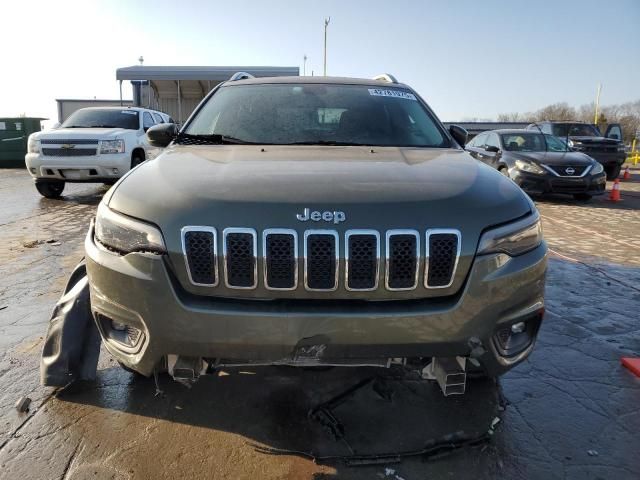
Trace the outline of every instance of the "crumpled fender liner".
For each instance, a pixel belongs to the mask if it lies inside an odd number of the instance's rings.
[[[94,321],[91,309],[89,284],[86,272],[86,264],[84,260],[76,266],[69,279],[65,288],[64,293],[57,303],[53,310],[44,344],[40,365],[41,384],[44,386],[63,387],[77,380],[95,380],[101,340],[99,332]]]

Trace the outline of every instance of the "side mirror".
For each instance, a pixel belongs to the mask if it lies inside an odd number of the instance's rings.
[[[485,148],[485,151],[495,153],[499,152],[499,148],[496,146],[491,145],[487,145]]]
[[[165,124],[159,124],[148,128],[146,135],[151,146],[164,148],[170,144],[174,140],[178,133],[177,126],[172,123],[167,123]]]
[[[457,125],[449,125],[449,132],[454,139],[460,146],[464,148],[464,147],[467,142],[468,136],[468,132],[463,128]]]

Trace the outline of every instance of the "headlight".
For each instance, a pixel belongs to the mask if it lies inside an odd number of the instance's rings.
[[[546,173],[544,169],[536,164],[535,163],[522,160],[516,160],[515,163],[516,168],[523,171],[536,174],[544,174]]]
[[[500,253],[504,253],[510,256],[515,256],[523,254],[539,246],[543,239],[542,229],[539,215],[536,210],[534,214],[529,216],[524,219],[485,232],[481,237],[478,249],[478,254]]]
[[[160,230],[151,225],[121,214],[115,212],[102,203],[98,207],[95,225],[95,237],[97,241],[106,247],[114,250],[120,253],[145,252],[166,253],[166,248]]]
[[[27,149],[28,153],[39,153],[40,151],[40,141],[34,137],[36,136],[34,135],[30,135],[28,139]]]
[[[125,151],[124,140],[101,140],[101,146],[100,153],[103,154],[124,153]]]
[[[624,144],[620,143],[617,147],[617,151],[622,152],[626,151],[626,146]]]
[[[602,173],[604,170],[603,165],[597,162],[596,162],[594,166],[592,167],[591,174],[593,175]]]

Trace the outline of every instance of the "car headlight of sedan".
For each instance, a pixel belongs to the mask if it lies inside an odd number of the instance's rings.
[[[543,239],[542,227],[540,221],[540,216],[537,212],[521,220],[496,228],[486,231],[481,237],[478,249],[478,254],[503,253],[513,257],[523,254],[536,248],[542,243]]]
[[[27,148],[28,153],[39,153],[40,151],[40,141],[34,137],[36,136],[34,135],[30,135],[28,139]]]
[[[101,143],[100,153],[105,154],[124,153],[125,149],[124,140],[102,140]]]
[[[603,165],[596,161],[591,170],[591,175],[601,174],[604,170],[604,169]]]
[[[543,168],[536,164],[535,163],[522,160],[516,160],[515,163],[516,168],[522,171],[535,174],[544,174],[547,172]]]
[[[107,248],[123,254],[134,252],[142,252],[165,253],[166,249],[162,235],[159,229],[152,225],[118,213],[110,209],[105,205],[101,203],[98,208],[95,224],[95,239],[101,244]]]

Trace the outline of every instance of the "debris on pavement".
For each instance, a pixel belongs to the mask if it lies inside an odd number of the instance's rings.
[[[587,452],[589,456],[590,456],[594,457],[599,455],[597,451],[595,450],[588,450]]]
[[[21,413],[24,413],[28,412],[30,405],[32,401],[29,397],[21,397],[17,402],[15,406],[16,410]]]
[[[100,336],[91,312],[88,280],[86,274],[86,265],[83,260],[73,271],[68,281],[63,295],[57,303],[52,313],[42,353],[40,368],[41,378],[41,384],[45,386],[64,387],[77,380],[94,380],[96,376],[98,359],[100,351]]]
[[[495,433],[495,429],[498,424],[499,424],[501,420],[499,417],[495,417],[492,421],[488,431],[488,435],[492,435]]]

